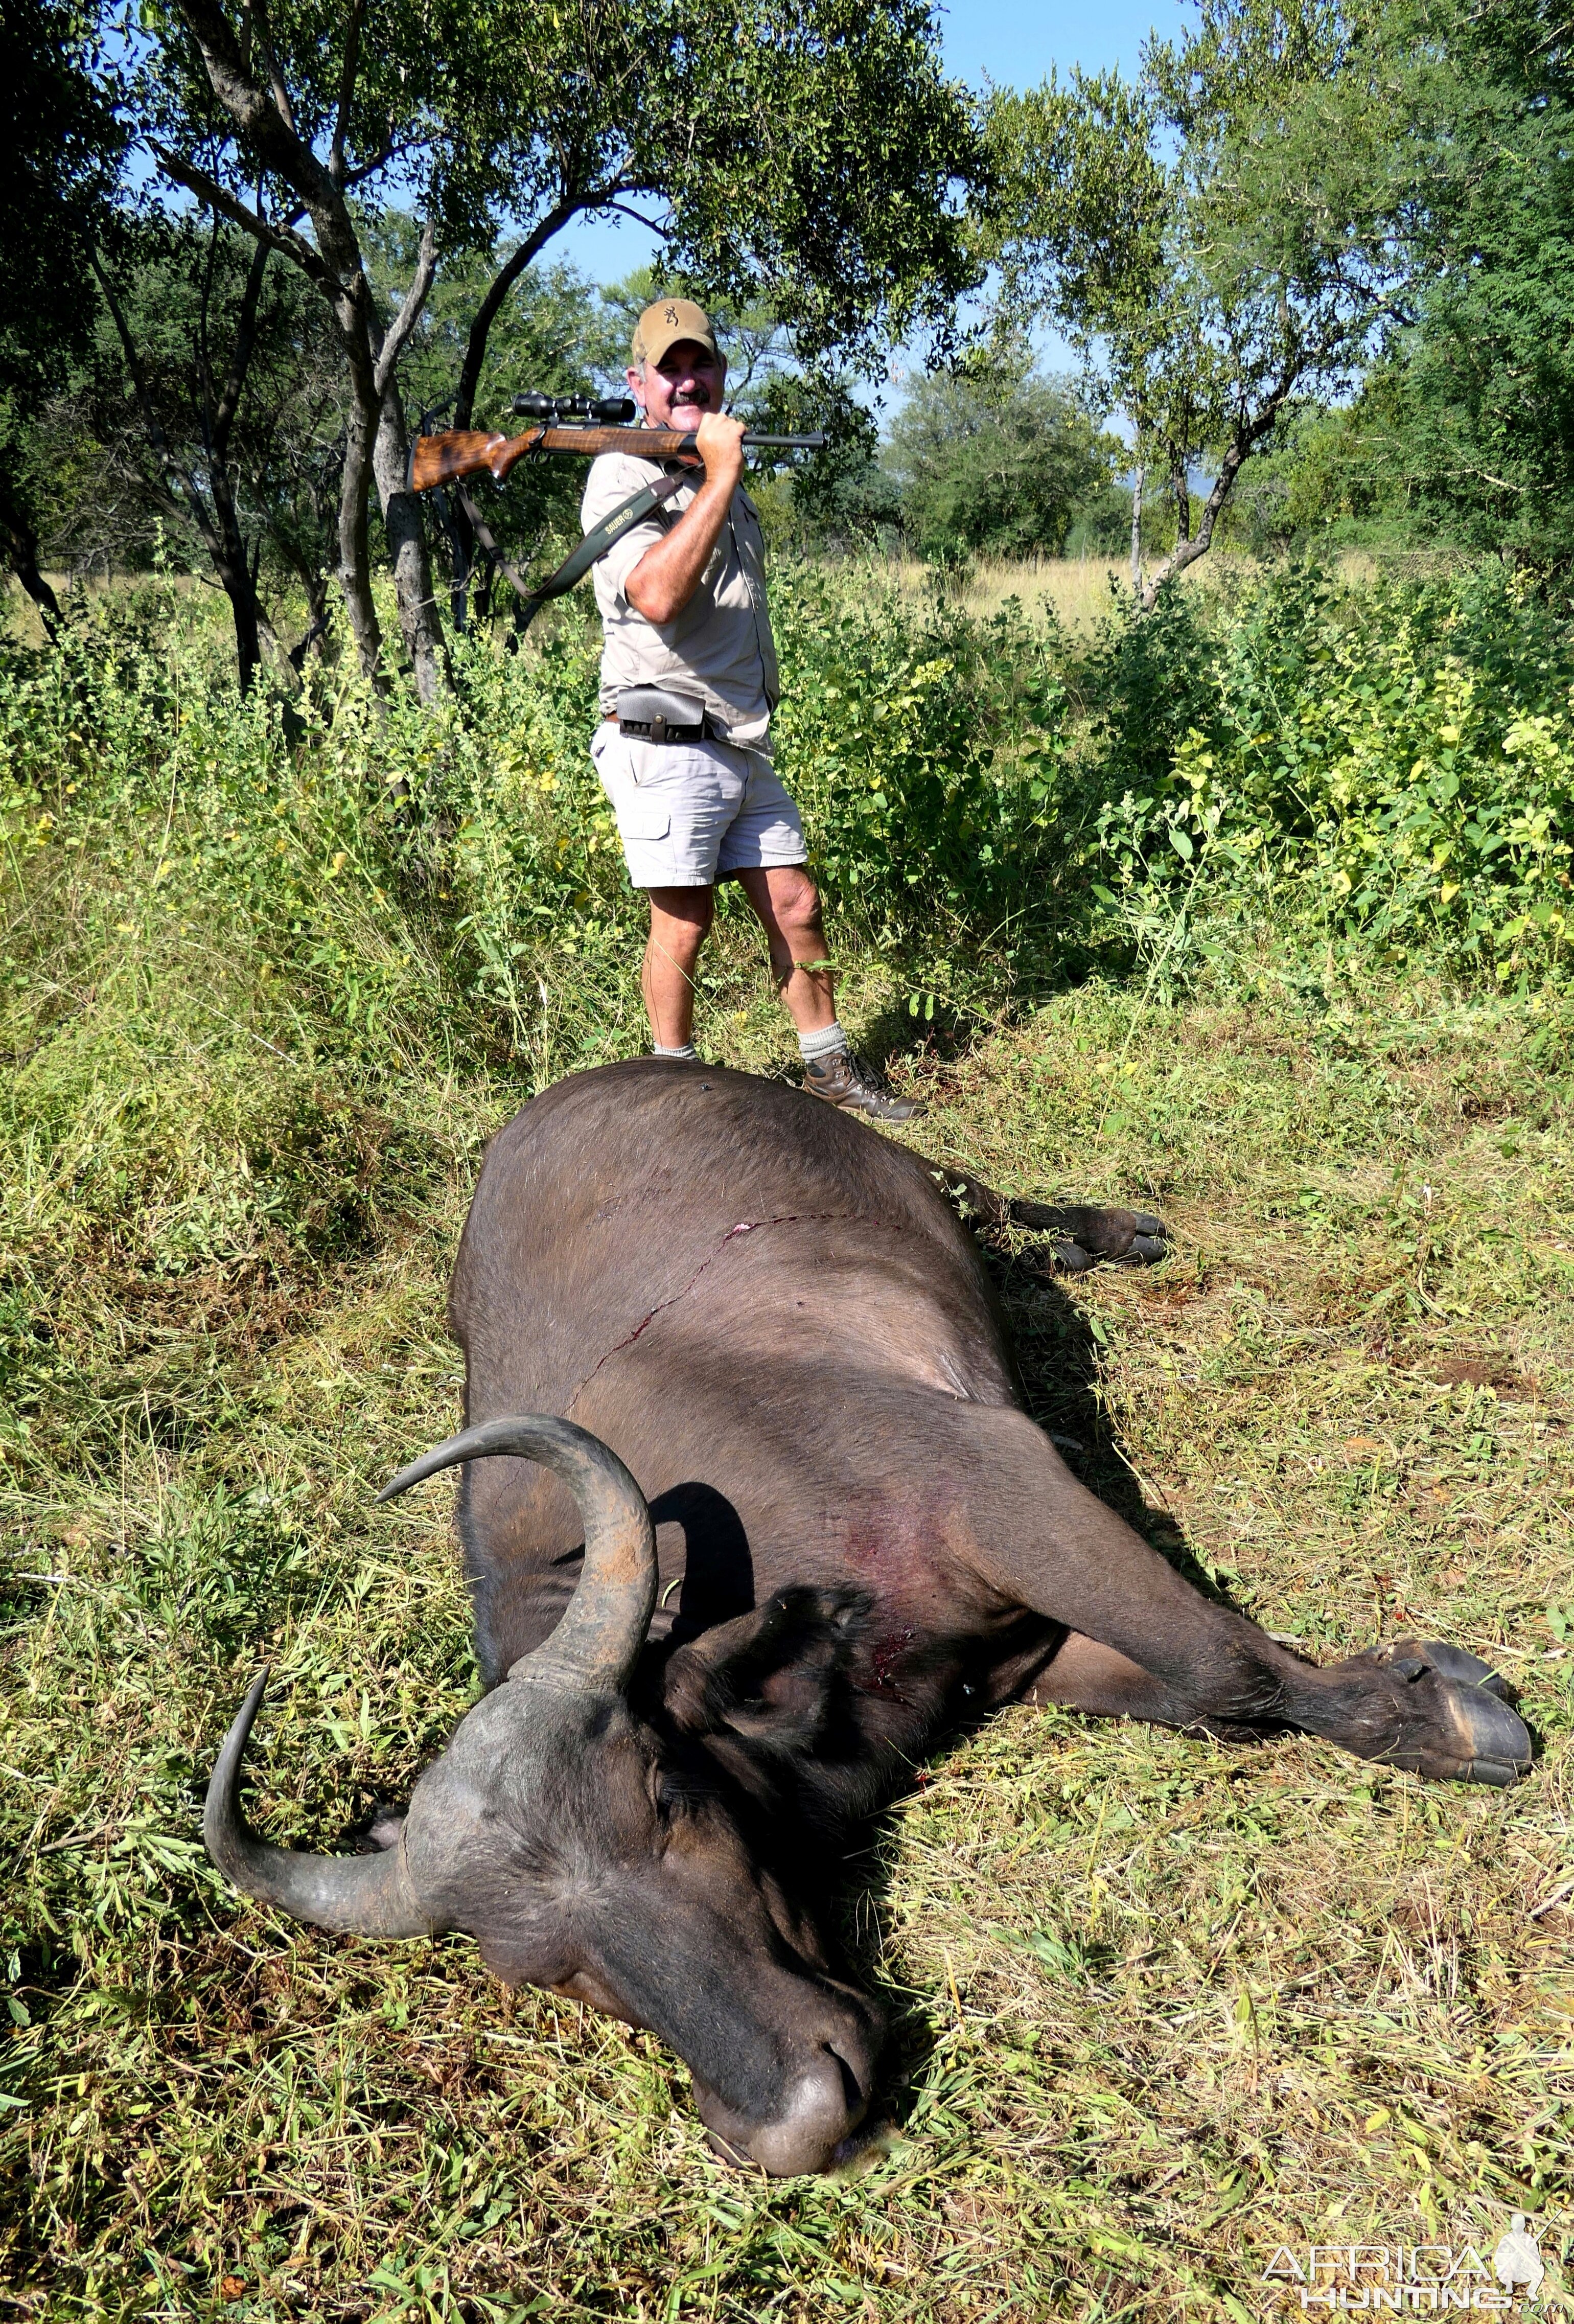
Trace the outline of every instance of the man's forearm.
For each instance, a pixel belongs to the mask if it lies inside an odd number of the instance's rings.
[[[693,596],[708,563],[729,512],[736,479],[707,476],[695,499],[670,531],[642,556],[625,583],[625,594],[631,606],[655,626],[663,626],[677,618]]]

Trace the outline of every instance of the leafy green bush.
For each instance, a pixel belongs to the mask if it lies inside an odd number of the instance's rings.
[[[164,915],[221,913],[237,952],[251,944],[341,1028],[386,1036],[396,1020],[419,1039],[434,1010],[462,1042],[506,1036],[554,1068],[610,1054],[639,1037],[626,987],[638,935],[613,821],[585,749],[594,723],[598,638],[584,604],[567,608],[529,655],[506,652],[483,635],[460,642],[456,697],[435,714],[402,696],[379,708],[354,681],[321,685],[298,706],[239,705],[186,601],[152,589],[120,610],[102,610],[75,625],[60,654],[14,659],[0,675],[0,730],[10,753],[3,809],[15,846],[57,858],[129,848]],[[907,608],[866,568],[786,567],[775,593],[787,691],[779,720],[780,764],[803,808],[815,857],[854,943],[883,948],[932,945],[940,915],[946,945],[1020,942],[1025,874],[1047,836],[1040,761],[1048,728],[1064,724],[1064,695],[1045,641],[1011,613],[981,630],[953,612]]]
[[[1161,946],[1174,968],[1243,934],[1298,942],[1330,934],[1502,977],[1557,970],[1566,954],[1574,761],[1574,643],[1564,614],[1495,567],[1441,582],[1350,586],[1301,569],[1247,583],[1227,599],[1174,591],[1141,622],[1117,601],[1100,633],[1080,648],[1008,605],[975,622],[941,598],[905,600],[874,565],[784,565],[774,587],[785,683],[778,753],[838,920],[837,950],[882,957],[919,990],[964,973],[985,996]],[[528,653],[508,653],[484,634],[460,642],[456,696],[434,714],[403,695],[379,707],[340,669],[295,706],[238,703],[199,609],[166,585],[77,620],[60,652],[11,656],[0,669],[5,825],[29,887],[92,859],[94,904],[80,942],[116,973],[114,909],[210,946],[216,990],[244,959],[248,994],[269,985],[311,1016],[312,1039],[375,1076],[386,1054],[505,1052],[539,1078],[639,1046],[642,1029],[632,975],[642,916],[629,890],[611,815],[588,759],[599,644],[587,602],[566,606]],[[32,1010],[23,956],[11,1003]]]
[[[949,942],[991,947],[999,957],[1019,949],[1028,931],[1043,936],[1042,900],[1032,876],[1048,839],[1047,793],[1038,765],[1070,722],[1052,638],[1034,633],[1013,607],[982,626],[940,604],[918,614],[866,576],[862,591],[848,587],[846,577],[804,566],[781,590],[784,697],[778,719],[782,770],[804,813],[811,851],[831,894],[865,943],[926,947],[942,929]]]
[[[1390,961],[1427,954],[1502,979],[1559,970],[1566,961],[1574,814],[1574,642],[1567,619],[1503,569],[1490,567],[1449,581],[1342,586],[1313,570],[1290,570],[1245,586],[1223,613],[1179,596],[1146,623],[1114,621],[1082,674],[1092,714],[1072,788],[1092,815],[1105,863],[1096,887],[1150,942],[1175,943],[1181,923],[1264,922],[1277,933],[1332,931],[1375,945]]]

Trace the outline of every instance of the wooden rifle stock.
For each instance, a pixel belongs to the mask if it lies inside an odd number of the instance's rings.
[[[521,458],[534,452],[575,454],[593,457],[607,452],[624,451],[644,459],[666,460],[696,454],[696,438],[693,432],[614,425],[536,426],[513,438],[483,430],[450,430],[416,438],[410,450],[407,487],[417,493],[486,472],[500,484]],[[824,444],[824,436],[744,435],[745,447],[818,449]]]

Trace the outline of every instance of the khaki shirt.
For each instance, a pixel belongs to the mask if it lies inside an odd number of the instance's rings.
[[[702,699],[708,714],[739,742],[763,743],[779,689],[778,665],[766,598],[763,538],[757,511],[741,485],[695,594],[671,623],[657,626],[637,612],[624,594],[627,578],[647,551],[668,532],[697,495],[703,477],[697,475],[667,502],[622,535],[592,569],[604,636],[601,677],[601,708],[609,715],[624,688],[658,684]],[[586,533],[643,487],[665,474],[658,464],[621,452],[601,455],[592,464],[582,504],[582,525]]]

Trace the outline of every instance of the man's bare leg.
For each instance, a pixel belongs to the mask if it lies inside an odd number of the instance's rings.
[[[814,882],[801,866],[755,867],[737,874],[766,933],[776,985],[796,1027],[805,1064],[805,1089],[832,1102],[879,1120],[907,1121],[925,1110],[914,1101],[891,1094],[851,1049],[835,1017],[833,978],[828,965],[820,900]]]
[[[684,1048],[692,1042],[695,973],[700,952],[713,918],[714,899],[713,888],[698,886],[649,890],[650,929],[641,970],[641,988],[655,1046],[665,1049]]]
[[[825,964],[828,957],[820,899],[815,884],[800,865],[752,868],[736,875],[765,931],[775,986],[800,1033],[812,1034],[825,1029],[835,1019],[833,977]]]

